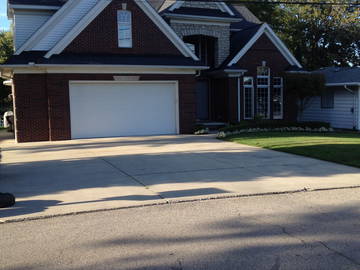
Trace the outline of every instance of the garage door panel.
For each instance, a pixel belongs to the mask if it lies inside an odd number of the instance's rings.
[[[170,134],[177,134],[177,93],[175,83],[123,83],[115,82],[113,83],[75,83],[70,85],[71,128],[72,138],[79,138],[108,137],[121,136],[151,135]]]

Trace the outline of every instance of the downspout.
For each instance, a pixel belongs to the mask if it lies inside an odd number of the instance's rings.
[[[355,107],[356,109],[356,96],[355,91],[351,90],[347,85],[344,85],[344,89],[351,93],[353,96],[353,105],[352,109],[353,117],[353,129],[359,128],[358,125],[357,121],[356,120]]]

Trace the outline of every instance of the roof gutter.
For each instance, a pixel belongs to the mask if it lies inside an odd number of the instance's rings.
[[[9,7],[9,9],[19,9],[36,10],[56,10],[60,9],[60,6],[56,6],[42,5],[26,5],[10,4]]]
[[[343,83],[326,83],[325,85],[330,87],[333,86],[360,86],[360,82],[345,82]]]
[[[187,69],[191,69],[202,70],[209,69],[209,67],[207,66],[187,66],[165,65],[127,65],[121,64],[121,65],[99,64],[90,64],[92,65],[84,64],[38,64],[30,63],[26,65],[22,64],[16,65],[0,65],[0,68],[4,69],[5,68],[9,69],[20,68],[41,68],[62,67],[76,68],[87,67],[102,67],[117,68],[115,67],[124,68],[128,67],[141,68],[166,68]]]
[[[53,10],[55,11],[60,9],[60,6],[39,5],[30,5],[22,4],[24,5],[16,4],[8,4],[7,9],[7,15],[9,19],[12,19],[14,14],[14,10],[16,9],[21,10],[42,10],[44,11],[49,10]]]

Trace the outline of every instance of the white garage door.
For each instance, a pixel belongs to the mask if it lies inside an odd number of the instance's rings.
[[[125,82],[113,82],[96,81],[92,82],[70,82],[70,96],[71,130],[72,138],[86,138],[128,136],[172,134],[178,134],[178,91],[176,82],[151,82],[147,81]]]

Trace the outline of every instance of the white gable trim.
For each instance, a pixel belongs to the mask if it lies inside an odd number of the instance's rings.
[[[233,12],[226,3],[222,2],[217,2],[216,4],[219,6],[220,10],[224,11],[222,12],[227,12],[229,15],[234,16],[235,14]]]
[[[90,12],[83,17],[72,30],[65,35],[45,56],[46,58],[50,58],[52,55],[61,53],[74,39],[76,37],[99,15],[101,11],[102,11],[110,4],[112,0],[102,0],[97,3],[90,11]]]
[[[10,3],[9,8],[10,9],[18,9],[35,10],[56,10],[60,9],[60,6],[53,6],[41,5],[37,5],[15,4],[11,5]]]
[[[230,8],[229,9],[228,5],[221,1],[222,2],[215,2],[215,3],[222,12],[225,12],[232,16],[234,16],[234,14]],[[169,9],[169,11],[174,11],[174,10],[179,8],[183,5],[185,1],[176,1]]]
[[[168,9],[171,11],[172,11],[181,7],[184,3],[184,1],[177,1]]]
[[[147,1],[135,1],[136,3],[143,11],[154,23],[168,38],[183,55],[187,57],[190,57],[194,60],[200,60],[185,44],[180,38],[172,29],[152,7]],[[112,0],[107,0],[99,2],[106,2],[104,3],[99,3],[76,25],[72,31],[71,31],[60,40],[59,43],[48,52],[45,57],[49,58],[51,55],[61,53],[71,41],[75,39],[78,34],[93,20],[96,18],[96,17]],[[67,1],[70,2],[77,2],[75,1]]]
[[[285,44],[281,41],[268,24],[266,24],[266,23],[261,26],[257,32],[250,40],[238,53],[229,63],[228,66],[231,66],[237,63],[248,51],[261,36],[261,35],[265,33],[266,35],[272,42],[286,59],[291,65],[294,65],[302,69],[301,65],[288,49]]]
[[[77,4],[77,1],[69,0],[41,27],[13,54],[18,55],[22,52],[30,49],[44,37],[54,25],[56,25],[58,22],[67,11],[69,9],[73,8],[73,6]]]

